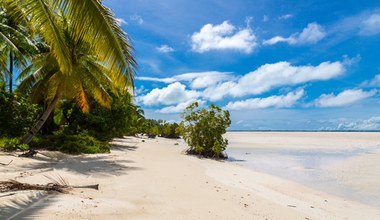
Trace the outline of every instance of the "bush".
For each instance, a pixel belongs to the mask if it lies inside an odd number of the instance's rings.
[[[4,88],[0,88],[0,137],[18,137],[26,133],[38,118],[40,109],[37,105],[29,103],[25,98],[19,97],[13,93],[11,94],[5,91]]]
[[[41,137],[35,138],[35,140],[31,143],[31,147],[36,148],[41,148],[45,149],[50,150],[60,151],[64,153],[73,154],[88,153],[86,154],[105,153],[110,153],[110,147],[108,143],[99,141],[95,138],[85,133],[80,134],[76,135],[59,134],[53,135],[49,135]]]
[[[27,144],[23,144],[19,145],[19,139],[17,138],[1,138],[0,141],[0,148],[4,151],[14,151],[18,149],[24,151],[29,149],[29,146]]]
[[[222,109],[212,104],[209,106],[208,110],[203,108],[200,109],[198,103],[196,102],[186,108],[184,112],[181,117],[183,118],[183,122],[181,122],[181,126],[180,130],[186,143],[191,147],[187,152],[191,154],[195,154],[202,155],[206,157],[225,158],[227,157],[222,153],[226,148],[228,144],[228,140],[221,136],[226,133],[226,129],[230,126],[231,123],[229,111],[226,110],[222,111]]]
[[[131,95],[127,94],[116,96],[111,94],[113,97],[111,108],[103,107],[93,100],[90,101],[91,108],[89,113],[85,113],[80,110],[75,103],[71,101],[67,101],[62,104],[60,109],[55,112],[54,120],[56,124],[62,124],[66,134],[75,135],[85,130],[92,136],[102,141],[109,141],[115,137],[121,137],[124,135],[132,134],[138,131],[137,127],[141,126],[143,115],[140,108],[133,104]]]

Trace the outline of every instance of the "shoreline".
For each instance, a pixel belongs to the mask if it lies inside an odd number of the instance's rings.
[[[101,219],[107,218],[156,219],[301,219],[377,219],[380,215],[380,210],[376,208],[330,195],[282,178],[254,171],[234,164],[206,159],[202,159],[182,154],[187,147],[182,141],[170,140],[161,138],[153,139],[142,139],[131,137],[127,137],[123,139],[115,139],[113,147],[110,154],[87,155],[71,156],[53,152],[45,152],[34,159],[26,158],[17,158],[0,152],[0,161],[15,160],[8,166],[0,166],[0,179],[15,179],[21,182],[46,184],[50,181],[43,175],[54,176],[60,175],[72,185],[100,184],[100,190],[80,189],[75,189],[66,194],[61,194],[40,198],[38,194],[34,192],[18,193],[14,196],[0,197],[0,213],[8,210],[13,215],[19,210],[26,209],[19,217],[26,216],[37,219],[76,219],[80,218]]]
[[[251,133],[227,133],[225,136],[231,140],[230,148],[227,149],[227,153],[230,157],[231,161],[255,171],[262,172],[272,175],[281,177],[301,184],[309,186],[315,189],[347,199],[353,200],[380,208],[380,192],[374,187],[380,184],[380,143],[376,140],[380,140],[380,134],[368,133],[311,133],[270,133],[268,136],[253,132]]]

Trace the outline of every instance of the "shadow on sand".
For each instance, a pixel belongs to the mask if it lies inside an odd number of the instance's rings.
[[[134,161],[125,159],[123,157],[125,154],[120,155],[116,154],[100,154],[96,155],[82,155],[78,156],[72,155],[65,155],[64,159],[58,160],[55,158],[51,158],[43,156],[33,157],[40,163],[27,163],[19,167],[24,171],[33,171],[40,170],[42,171],[55,169],[56,171],[63,170],[78,173],[85,175],[97,174],[114,175],[118,176],[126,173],[129,171],[139,170],[142,168],[130,165],[135,163]],[[126,138],[115,138],[111,143],[112,146],[111,150],[115,152],[120,151],[124,152],[131,151],[135,151],[137,148],[137,144]]]
[[[23,191],[18,193],[22,196],[13,197],[5,202],[5,203],[0,205],[0,218],[5,220],[18,219],[29,219],[34,217],[33,214],[40,210],[53,204],[53,199],[58,193],[46,193],[38,191],[36,192],[29,192]]]
[[[143,170],[142,168],[131,165],[136,162],[124,158],[124,157],[128,151],[135,151],[137,148],[137,142],[132,143],[132,139],[116,139],[111,143],[113,147],[110,149],[114,152],[120,151],[122,153],[97,155],[79,155],[81,156],[64,155],[59,159],[42,155],[39,155],[33,158],[27,158],[32,161],[16,168],[21,172],[27,172],[33,175],[42,174],[54,170],[58,173],[62,170],[84,175],[112,175],[117,176],[126,174],[131,171]],[[0,198],[0,219],[22,219],[39,218],[35,215],[40,210],[54,205],[55,201],[59,194],[55,193],[47,193],[39,191],[19,191],[14,194],[8,191],[9,196],[5,195],[6,193]]]

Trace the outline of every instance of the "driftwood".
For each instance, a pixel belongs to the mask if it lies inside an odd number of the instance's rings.
[[[72,188],[90,188],[98,190],[99,188],[99,184],[93,185],[76,186],[64,185],[54,183],[50,183],[45,185],[35,184],[22,183],[14,180],[11,180],[7,181],[0,181],[0,193],[12,191],[27,190],[39,190],[51,192],[52,191],[61,192],[61,193],[65,192],[65,190]]]
[[[10,162],[6,164],[4,163],[0,163],[0,165],[2,165],[6,166],[12,163],[13,161],[12,159]]]
[[[27,152],[20,155],[18,156],[21,157],[32,157],[38,153],[38,151],[36,151],[33,149],[32,149]]]

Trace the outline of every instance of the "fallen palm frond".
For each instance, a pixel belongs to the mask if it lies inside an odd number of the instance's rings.
[[[67,191],[68,189],[73,188],[89,188],[98,190],[99,188],[99,184],[78,186],[78,185],[74,186],[70,185],[59,175],[55,178],[48,176],[45,175],[45,177],[53,181],[55,183],[49,183],[44,185],[42,184],[34,184],[22,183],[14,180],[4,181],[0,181],[0,193],[12,191],[29,190],[38,190],[47,191],[49,192],[54,191],[63,193]]]
[[[57,185],[59,184],[54,184],[50,183],[45,185],[35,184],[22,183],[14,180],[10,180],[8,181],[0,181],[0,192],[16,191],[25,190],[35,190],[50,191],[54,191],[63,193],[67,187],[68,186]]]

